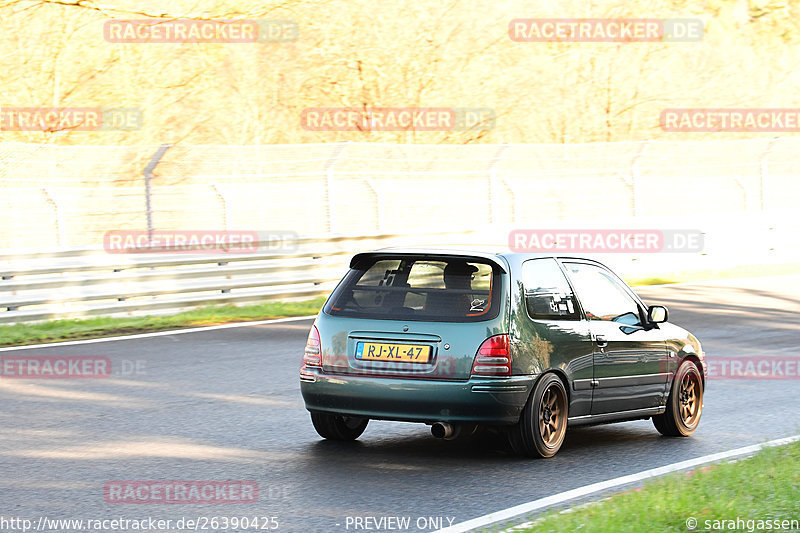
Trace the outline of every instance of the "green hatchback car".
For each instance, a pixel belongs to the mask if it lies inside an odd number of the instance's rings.
[[[387,249],[354,255],[348,272],[325,303],[309,334],[300,372],[301,392],[317,433],[326,439],[353,440],[362,434],[370,419],[416,422],[430,425],[433,437],[449,439],[487,425],[505,431],[514,450],[525,457],[552,457],[561,448],[567,427],[651,418],[657,430],[667,436],[688,436],[696,430],[702,412],[706,365],[700,343],[690,332],[667,322],[667,308],[647,305],[611,270],[594,260],[536,254],[428,249]]]

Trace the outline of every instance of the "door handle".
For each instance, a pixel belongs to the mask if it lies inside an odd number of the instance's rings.
[[[595,339],[596,343],[599,348],[605,348],[608,344],[608,342],[605,336],[601,335],[597,335]]]

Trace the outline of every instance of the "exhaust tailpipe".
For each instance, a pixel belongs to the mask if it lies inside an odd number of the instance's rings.
[[[433,436],[438,439],[449,439],[455,436],[455,428],[450,424],[446,422],[437,422],[431,425],[431,432]]]

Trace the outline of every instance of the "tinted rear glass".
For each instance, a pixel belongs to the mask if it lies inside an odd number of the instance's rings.
[[[559,266],[555,259],[549,258],[543,258],[525,261],[522,266],[522,274],[526,307],[532,319],[574,320],[579,318],[579,314],[572,290]]]
[[[329,300],[324,310],[327,314],[345,316],[386,319],[465,322],[488,320],[497,316],[499,307],[500,281],[500,272],[487,262],[476,258],[395,256],[384,256],[366,259],[351,270]]]

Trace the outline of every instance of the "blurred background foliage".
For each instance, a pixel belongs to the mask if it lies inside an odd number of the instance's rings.
[[[64,144],[259,144],[352,141],[418,143],[560,143],[721,138],[719,133],[665,133],[658,127],[661,109],[679,107],[800,107],[800,0],[614,1],[590,2],[571,0],[542,2],[471,0],[437,2],[404,0],[286,0],[282,2],[111,0],[104,4],[78,0],[0,0],[0,106],[137,107],[144,111],[144,126],[134,131],[0,132],[0,140]],[[507,34],[510,19],[571,17],[702,18],[706,31],[701,42],[657,43],[514,43]],[[103,39],[103,23],[112,18],[148,18],[289,19],[300,25],[297,42],[209,44],[109,43]],[[302,129],[299,116],[306,107],[352,107],[405,106],[493,108],[497,118],[494,128],[465,131],[317,132]],[[774,134],[724,134],[725,138],[775,136]]]

